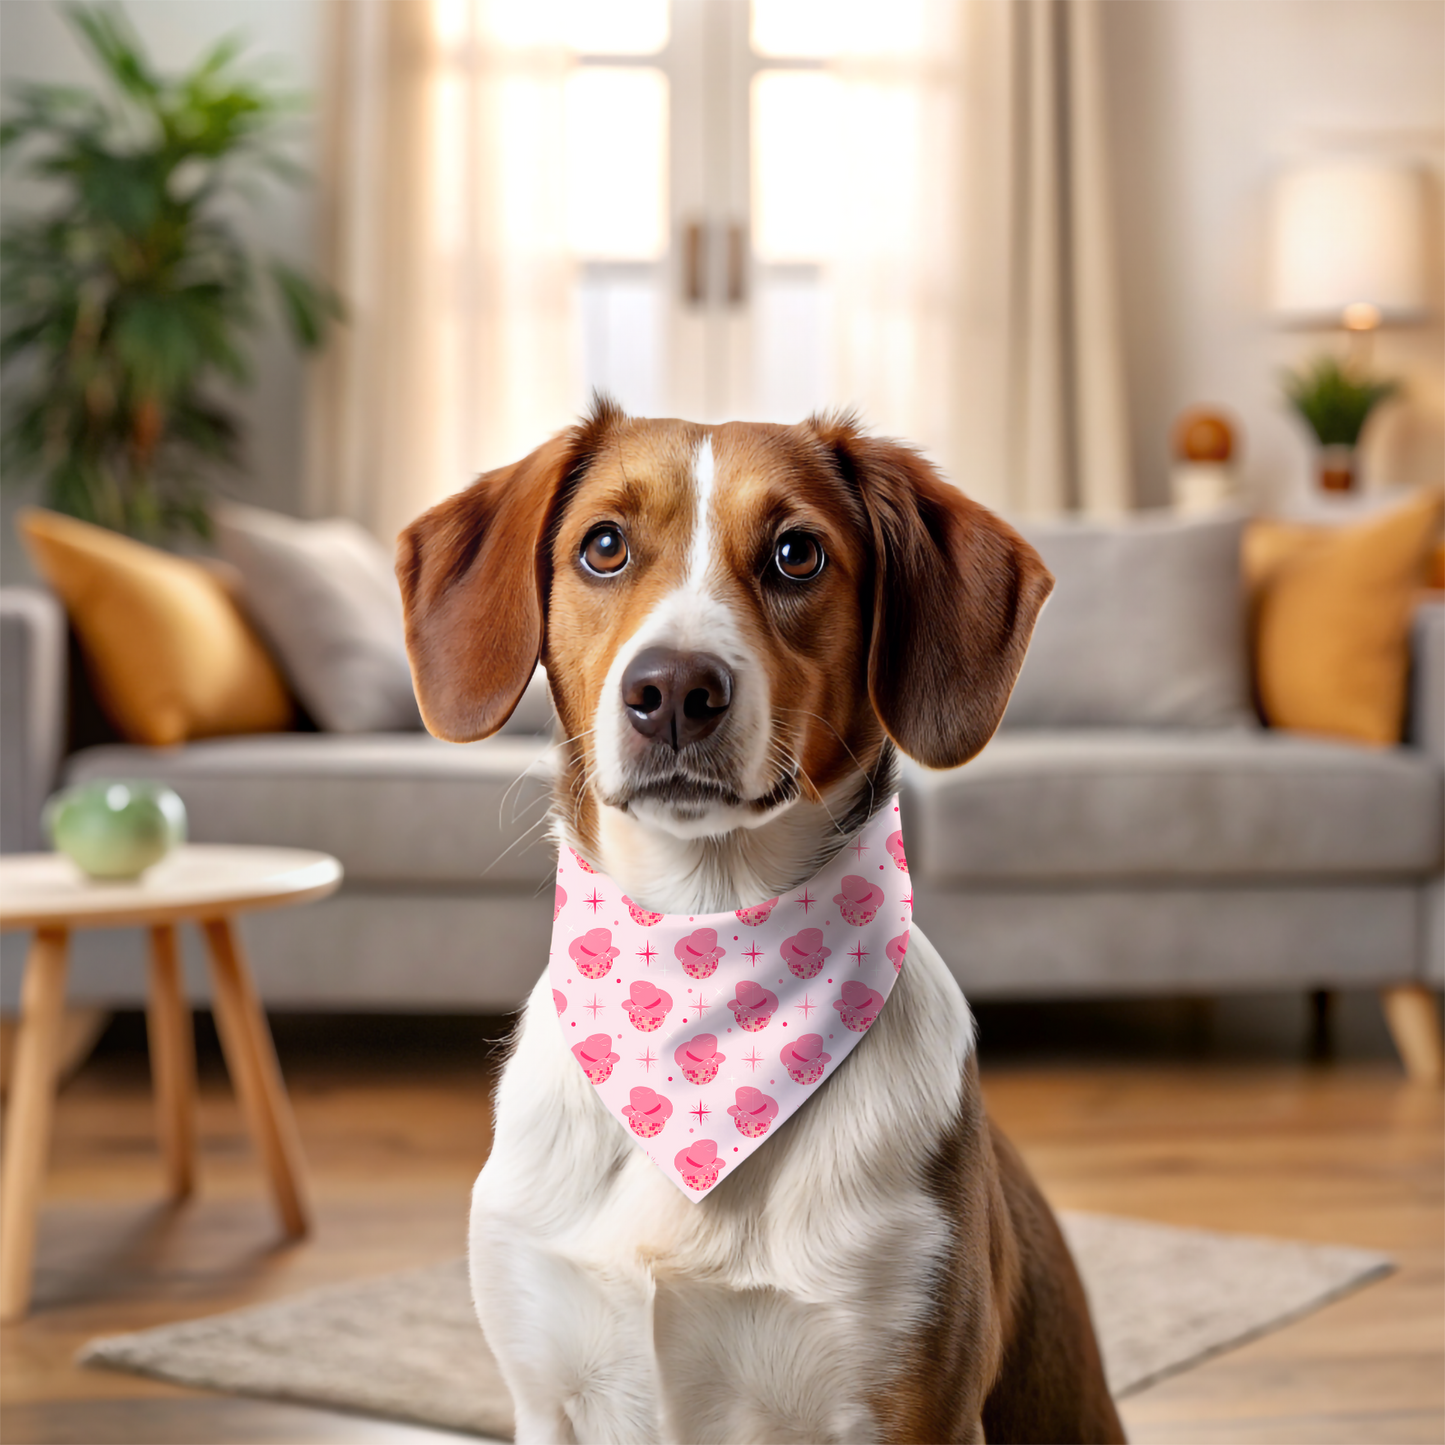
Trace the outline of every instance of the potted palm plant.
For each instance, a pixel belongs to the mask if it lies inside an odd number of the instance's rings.
[[[0,234],[0,366],[4,366],[3,461],[7,485],[40,486],[49,506],[117,530],[154,537],[208,531],[206,498],[217,468],[239,465],[241,438],[237,420],[216,393],[250,378],[249,342],[268,302],[279,308],[297,344],[316,347],[339,308],[335,297],[309,276],[248,244],[236,222],[263,178],[303,179],[284,149],[286,126],[299,102],[241,73],[237,39],[225,39],[179,77],[159,74],[120,9],[79,5],[65,11],[104,81],[100,89],[40,84],[17,84],[0,133],[0,153],[44,184],[51,201],[43,210],[7,219]]]
[[[1283,387],[1286,397],[1313,432],[1318,444],[1318,475],[1321,488],[1327,491],[1349,491],[1354,487],[1357,473],[1357,447],[1364,427],[1375,406],[1399,392],[1398,382],[1357,376],[1335,359],[1326,355],[1300,371],[1283,373]]]

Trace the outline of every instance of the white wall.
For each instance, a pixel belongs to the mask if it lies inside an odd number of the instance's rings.
[[[128,0],[125,8],[159,68],[170,72],[187,67],[221,36],[237,31],[247,38],[257,72],[285,88],[315,95],[319,82],[322,36],[320,0]],[[269,320],[254,349],[254,387],[234,399],[246,432],[246,473],[227,487],[243,498],[285,510],[298,511],[301,480],[304,388],[304,365],[283,333]],[[0,0],[0,79],[88,83],[96,74],[56,5],[46,0]],[[306,266],[314,265],[315,197],[308,189],[269,187],[246,229],[267,249]],[[4,542],[0,571],[8,582],[29,575],[22,553],[14,541],[11,520],[17,499],[7,490],[3,512]],[[0,184],[0,211],[35,203],[35,192],[17,179],[8,163]],[[297,156],[308,167],[314,164],[314,130],[308,123],[297,126]]]
[[[1161,503],[1167,496],[1168,434],[1174,418],[1188,405],[1222,404],[1243,422],[1245,480],[1257,497],[1300,494],[1311,469],[1307,434],[1285,411],[1278,394],[1278,369],[1340,342],[1338,335],[1281,333],[1265,314],[1267,211],[1271,178],[1289,158],[1349,144],[1424,159],[1433,175],[1433,318],[1426,327],[1382,333],[1376,349],[1376,369],[1406,378],[1408,399],[1380,412],[1366,435],[1366,470],[1372,485],[1441,480],[1445,465],[1445,333],[1441,329],[1440,177],[1445,135],[1445,8],[1435,0],[1107,0],[1103,8],[1134,451],[1142,500]]]

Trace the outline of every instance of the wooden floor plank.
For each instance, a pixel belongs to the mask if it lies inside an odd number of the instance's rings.
[[[345,1046],[291,1046],[277,1033],[307,1159],[317,1222],[313,1238],[290,1244],[281,1237],[258,1162],[213,1050],[201,1049],[197,1195],[179,1207],[166,1202],[143,1050],[106,1046],[60,1095],[37,1259],[35,1312],[0,1334],[0,1436],[6,1441],[168,1442],[179,1441],[406,1442],[455,1440],[457,1436],[268,1402],[210,1396],[123,1374],[77,1369],[73,1353],[93,1336],[213,1313],[327,1283],[435,1262],[462,1252],[468,1191],[489,1146],[491,1063],[485,1038],[417,1036],[379,1049],[373,1034]],[[1124,1402],[1130,1437],[1139,1442],[1438,1442],[1445,1434],[1445,1111],[1439,1091],[1410,1086],[1388,1062],[1311,1067],[1285,1062],[1013,1064],[991,1067],[985,1052],[985,1087],[993,1113],[1023,1149],[1054,1203],[1181,1224],[1386,1249],[1401,1266],[1391,1278]]]
[[[63,1412],[36,1406],[0,1407],[0,1439],[32,1445],[95,1445],[99,1441],[120,1440],[160,1445],[301,1445],[455,1445],[476,1437],[273,1402],[216,1399],[193,1395],[183,1399],[126,1400],[69,1405]]]
[[[1006,1070],[985,1077],[994,1115],[1016,1136],[1056,1205],[1146,1217],[1164,1222],[1387,1250],[1400,1265],[1395,1275],[1123,1403],[1122,1414],[1135,1441],[1439,1441],[1445,1434],[1445,1295],[1441,1243],[1445,1215],[1440,1093],[1407,1084],[1387,1066],[1334,1068]]]

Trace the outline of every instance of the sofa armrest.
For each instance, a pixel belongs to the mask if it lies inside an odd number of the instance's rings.
[[[0,587],[0,852],[32,851],[43,846],[40,824],[41,806],[54,785],[64,743],[66,720],[67,633],[63,610],[52,596],[34,588]]]
[[[1440,761],[1445,762],[1445,601],[1432,600],[1421,604],[1416,610],[1411,630],[1411,673],[1409,711],[1405,736],[1408,743],[1429,752]]]

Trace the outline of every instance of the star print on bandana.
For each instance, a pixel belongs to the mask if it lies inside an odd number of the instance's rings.
[[[817,875],[785,895],[728,913],[684,916],[656,913],[623,894],[621,888],[571,849],[561,850],[549,971],[560,1011],[578,971],[601,986],[580,1004],[589,1037],[557,1013],[568,1046],[604,1104],[650,1161],[695,1203],[732,1174],[829,1078],[879,1016],[906,958],[912,903],[898,799],[893,796]],[[615,915],[595,916],[608,897],[623,899]]]

